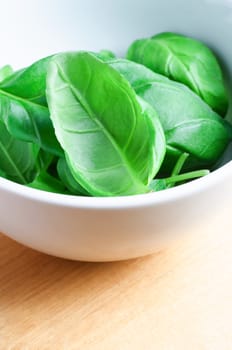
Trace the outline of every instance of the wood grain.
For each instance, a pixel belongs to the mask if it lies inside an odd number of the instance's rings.
[[[0,350],[26,350],[37,349],[48,350],[52,349],[59,350],[117,350],[178,350],[182,349],[195,350],[232,350],[232,236],[231,227],[218,227],[212,232],[207,232],[203,235],[191,234],[173,244],[164,251],[144,258],[114,263],[83,263],[64,260],[52,257],[36,252],[0,235]]]

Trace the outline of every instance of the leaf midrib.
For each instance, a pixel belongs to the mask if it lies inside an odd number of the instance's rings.
[[[25,99],[16,95],[14,95],[10,93],[5,91],[0,88],[0,94],[12,100],[16,100],[17,102],[26,103],[27,103],[33,107],[37,107],[41,108],[45,110],[46,109],[47,111],[47,107],[38,104],[30,100]],[[31,113],[28,112],[24,105],[23,104],[23,108],[26,110],[27,114],[29,117],[35,132],[37,138],[40,143],[41,143],[41,139],[39,130],[35,121],[34,122],[34,118],[31,117]]]
[[[26,177],[24,177],[22,173],[21,173],[19,169],[16,165],[14,161],[12,159],[9,153],[2,143],[0,137],[0,147],[2,152],[9,161],[9,162],[13,169],[15,169],[15,171],[18,176],[22,181],[23,184],[26,184],[27,182]]]
[[[110,141],[116,151],[119,155],[122,160],[122,166],[126,163],[128,171],[128,172],[133,180],[134,183],[140,185],[138,186],[144,185],[143,183],[136,178],[136,175],[127,158],[121,151],[120,147],[119,146],[112,136],[105,127],[96,117],[94,113],[85,102],[84,98],[81,94],[77,94],[77,90],[73,88],[73,84],[70,84],[68,78],[60,65],[56,62],[58,73],[59,73],[61,78],[69,87],[72,93],[79,102],[83,108],[94,122],[102,131],[107,137]]]
[[[190,70],[188,68],[179,58],[175,51],[172,49],[170,47],[166,42],[164,43],[163,44],[161,37],[159,40],[157,37],[156,41],[159,45],[166,49],[171,55],[173,55],[183,68],[186,73],[186,75],[192,79],[194,88],[197,93],[203,98],[205,97],[202,94],[197,82],[196,81]],[[169,69],[171,77],[173,77],[173,76],[170,70]],[[154,42],[155,40],[153,39],[149,39],[152,40]],[[170,61],[169,64],[170,66]],[[184,56],[186,56],[185,54]]]

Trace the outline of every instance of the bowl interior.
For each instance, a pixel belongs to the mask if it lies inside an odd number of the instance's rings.
[[[2,16],[0,23],[1,46],[0,65],[10,64],[16,69],[23,67],[40,58],[56,52],[81,49],[88,50],[110,49],[122,56],[131,42],[138,38],[149,36],[162,31],[174,31],[186,34],[204,41],[215,51],[219,58],[223,67],[228,86],[232,83],[232,54],[231,35],[232,13],[232,0],[197,0],[193,1],[179,0],[152,0],[145,0],[141,1],[127,0],[110,1],[104,0],[89,0],[81,1],[63,0],[37,1],[23,0],[19,2],[15,0],[9,0],[1,5],[1,12],[6,14]],[[218,167],[232,158],[231,145],[222,160],[218,165]],[[232,111],[231,107],[227,118],[232,119]]]

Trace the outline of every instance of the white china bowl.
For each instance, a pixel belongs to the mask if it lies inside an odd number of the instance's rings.
[[[53,255],[76,260],[95,261],[108,261],[132,258],[152,253],[168,245],[173,240],[178,239],[193,232],[203,232],[214,229],[216,220],[220,217],[222,226],[230,224],[230,205],[232,194],[232,151],[228,150],[224,160],[226,164],[205,177],[166,191],[151,194],[111,198],[87,198],[49,193],[29,188],[0,178],[0,230],[10,237],[34,249]],[[81,49],[96,50],[108,48],[122,55],[133,40],[163,31],[173,31],[183,33],[201,39],[216,51],[225,67],[225,74],[230,85],[232,74],[232,0],[183,0],[103,1],[86,0],[82,1],[50,1],[8,0],[1,8],[1,17],[0,28],[1,46],[0,65],[9,64],[16,68],[28,65],[37,59],[55,52]]]

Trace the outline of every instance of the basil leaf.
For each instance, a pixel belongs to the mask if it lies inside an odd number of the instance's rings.
[[[0,120],[0,174],[10,180],[17,182],[21,184],[26,184],[33,181],[38,172],[37,159],[39,151],[39,147],[31,143],[20,141],[11,136],[7,130],[3,122]]]
[[[165,142],[162,128],[155,112],[149,105],[137,98],[136,94],[127,81],[115,70],[92,54],[85,52],[57,54],[52,60],[48,71],[47,88],[47,97],[52,119],[57,137],[65,152],[73,176],[90,194],[101,196],[128,195],[147,192],[147,185],[159,170],[165,153]]]
[[[0,82],[4,80],[9,76],[12,74],[13,74],[13,70],[11,66],[10,65],[6,65],[1,68],[0,69]]]
[[[0,117],[5,124],[9,133],[14,137],[20,140],[30,142],[34,142],[46,151],[58,156],[63,156],[63,151],[55,136],[53,125],[50,118],[50,114],[48,108],[22,98],[10,94],[0,90]]]
[[[224,120],[216,113],[197,95],[184,85],[170,80],[160,75],[141,65],[136,63],[117,59],[119,60],[108,61],[111,66],[122,74],[130,83],[138,95],[148,102],[157,111],[164,130],[167,144],[167,149],[166,158],[161,168],[171,170],[180,155],[180,152],[186,152],[191,155],[185,167],[194,169],[199,167],[199,165],[210,166],[214,164],[224,151],[232,137],[232,128],[230,124]]]
[[[231,139],[231,126],[210,108],[205,102],[189,89],[174,82],[166,83],[150,82],[136,89],[137,94],[143,98],[153,106],[158,111],[165,133],[167,144],[173,148],[176,148],[190,154],[204,163],[210,165],[214,164],[224,151]]]
[[[32,188],[41,190],[49,192],[58,193],[62,193],[62,194],[66,193],[66,189],[63,183],[58,179],[51,175],[45,171],[41,171],[38,175],[34,180],[34,181],[27,185],[27,186]]]
[[[61,158],[58,160],[57,167],[57,171],[60,178],[63,184],[65,184],[65,185],[72,195],[73,194],[83,196],[90,196],[90,195],[74,178],[65,158]]]
[[[168,186],[165,180],[166,179],[154,179],[154,181],[153,179],[149,185],[149,189],[152,191],[150,192],[156,192],[164,190],[168,188]]]
[[[168,32],[159,34],[147,39],[141,39],[134,42],[130,47],[127,54],[128,59],[141,63],[158,73],[162,74],[172,79],[185,84],[196,93],[220,115],[224,116],[228,109],[228,97],[225,88],[222,71],[218,62],[215,56],[210,49],[201,42],[183,35]]]
[[[9,76],[0,83],[0,89],[13,95],[32,101],[32,102],[46,106],[47,105],[46,98],[46,92],[45,94],[46,86],[46,82],[47,70],[49,62],[52,57],[47,57],[37,61],[28,67],[22,69],[15,72]]]
[[[45,151],[42,149],[40,149],[38,156],[38,161],[37,159],[38,167],[41,171],[48,171],[46,170],[53,166],[53,163],[56,158],[55,156],[50,153]]]
[[[160,74],[158,74],[154,72],[150,69],[143,65],[129,60],[120,58],[115,58],[117,59],[110,59],[106,60],[107,63],[125,77],[134,89],[138,88],[146,83],[151,81],[162,82],[168,82],[171,80],[166,77]]]
[[[95,53],[95,55],[103,60],[114,59],[116,56],[112,51],[108,50],[102,50],[97,53]]]

